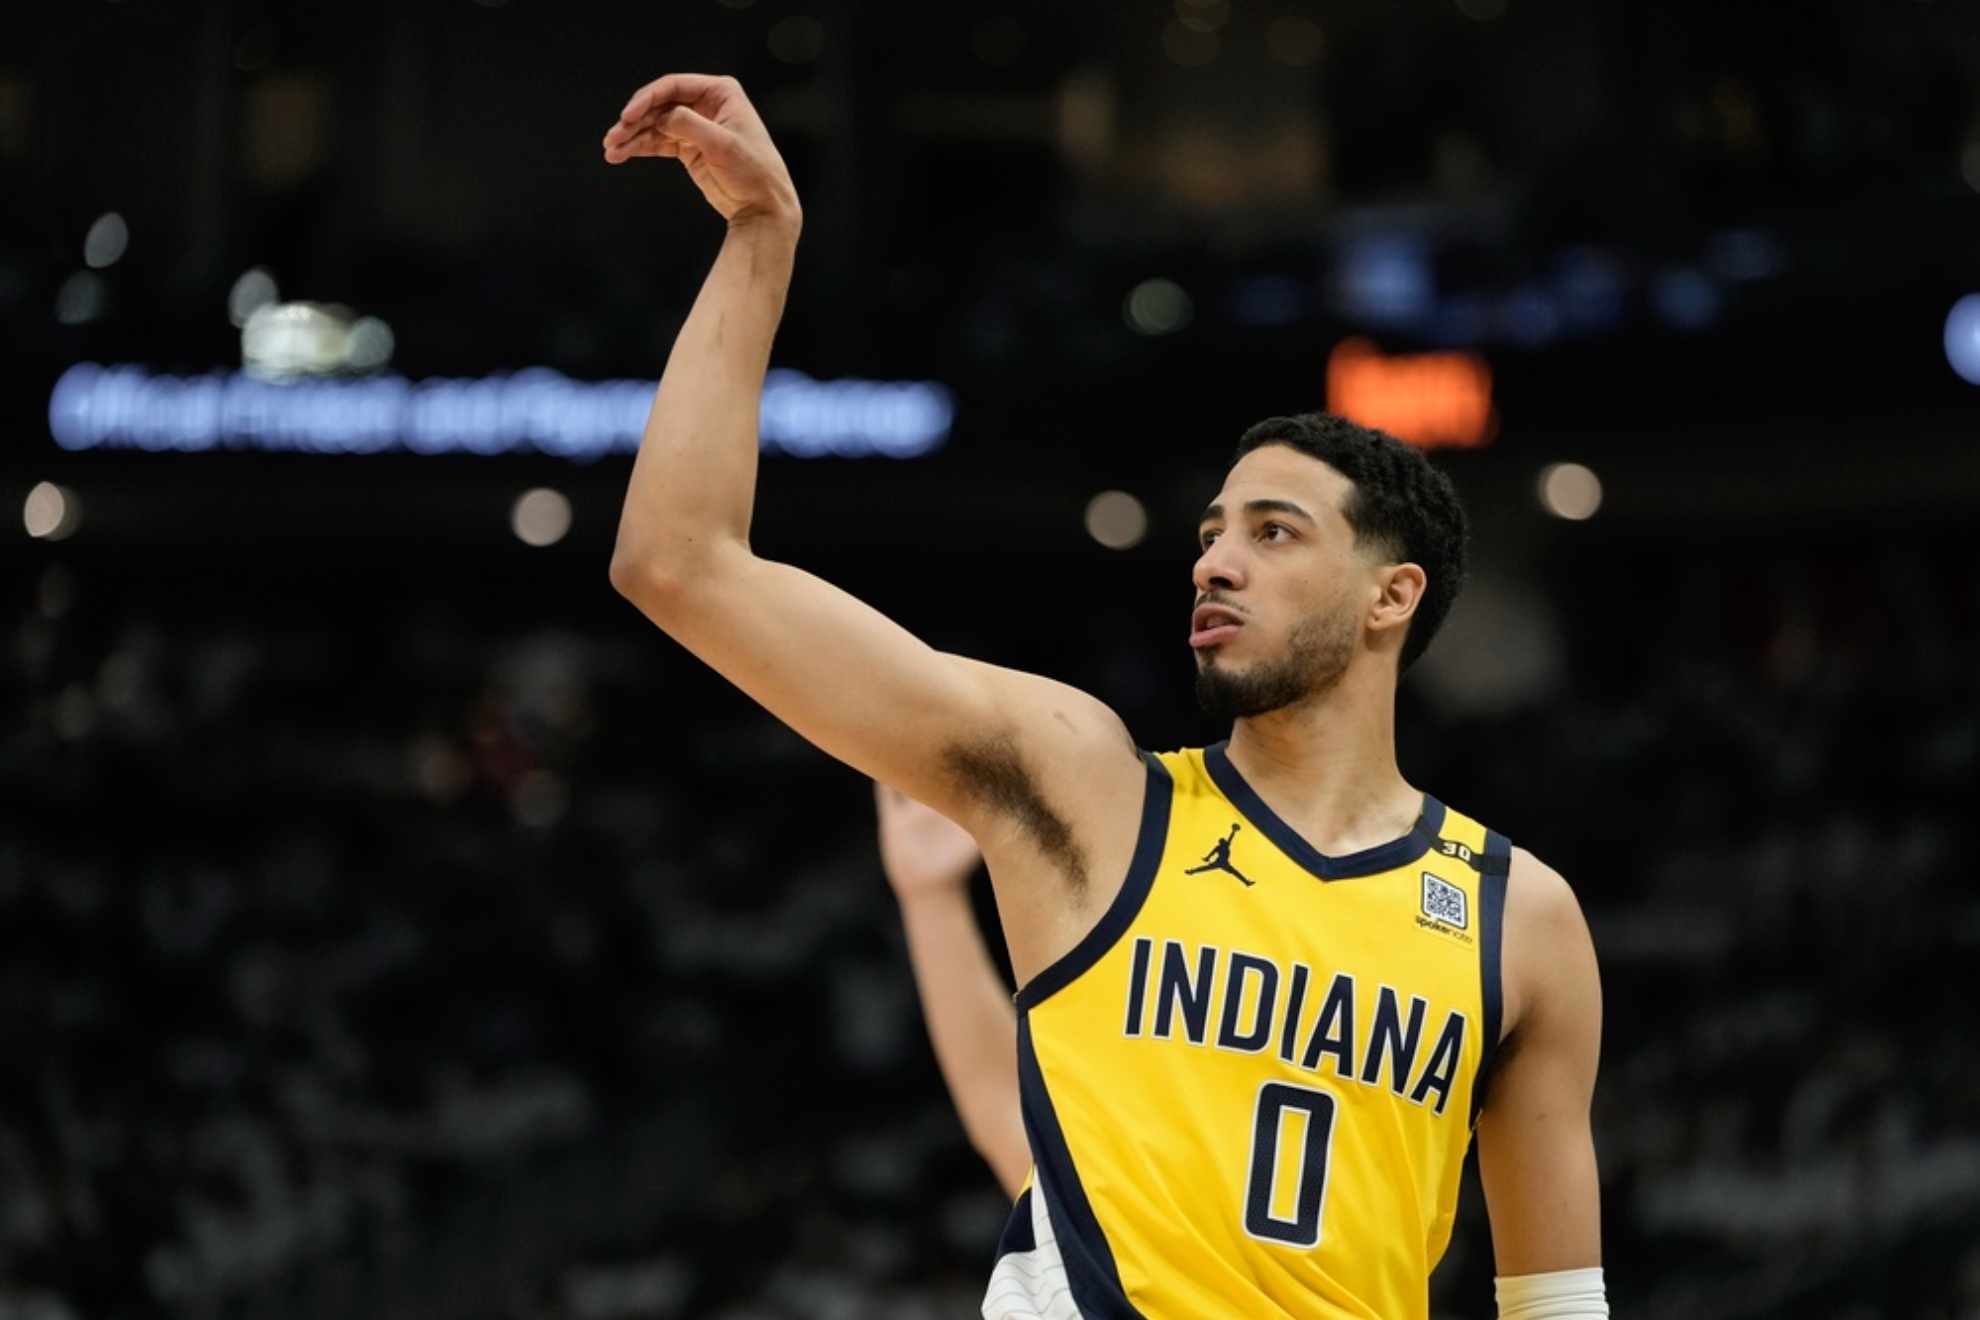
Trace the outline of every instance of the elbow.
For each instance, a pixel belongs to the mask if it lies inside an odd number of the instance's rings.
[[[609,566],[609,579],[614,589],[657,623],[679,615],[697,599],[706,597],[708,584],[721,572],[732,572],[737,565],[732,557],[711,550],[692,554],[679,547],[658,547],[620,539]]]
[[[614,552],[609,567],[609,580],[614,590],[621,596],[637,604],[650,590],[655,576],[649,559],[620,545]]]
[[[614,552],[609,569],[609,579],[614,590],[656,621],[677,609],[686,576],[668,558],[622,544]]]

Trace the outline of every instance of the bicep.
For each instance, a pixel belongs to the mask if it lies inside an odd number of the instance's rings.
[[[1497,1272],[1503,1276],[1595,1266],[1600,1262],[1599,1178],[1589,1115],[1599,1059],[1602,1010],[1598,968],[1585,921],[1563,880],[1527,857],[1529,863],[1527,883],[1509,888],[1507,930],[1523,972],[1523,1007],[1489,1081],[1477,1128],[1480,1170],[1490,1218]]]
[[[1072,688],[941,653],[853,595],[795,566],[762,559],[741,547],[720,553],[694,583],[643,590],[635,583],[623,589],[662,629],[815,746],[880,782],[895,786],[975,830],[1001,806],[979,781],[1000,767],[1061,758],[1102,737],[1119,722],[1101,703]]]

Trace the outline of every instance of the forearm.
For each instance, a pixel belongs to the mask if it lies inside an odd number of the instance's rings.
[[[614,559],[614,580],[674,577],[688,572],[704,556],[727,545],[746,544],[756,484],[760,398],[774,335],[782,315],[794,263],[797,221],[760,217],[732,226],[675,343],[659,385],[634,465],[623,509]]]
[[[1587,1119],[1562,1109],[1542,1108],[1538,1102],[1515,1108],[1517,1097],[1509,1096],[1496,1106],[1489,1100],[1478,1126],[1478,1161],[1489,1209],[1496,1270],[1500,1276],[1538,1275],[1601,1265],[1600,1196],[1597,1162]],[[1529,1095],[1541,1088],[1528,1086]]]
[[[902,914],[915,979],[932,1044],[947,1087],[972,1142],[1009,1194],[1015,1195],[1030,1164],[1019,1105],[1014,1012],[1007,992],[985,945],[964,890],[913,895],[902,899]]]

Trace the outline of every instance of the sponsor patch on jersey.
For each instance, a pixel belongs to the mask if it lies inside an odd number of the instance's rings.
[[[1467,895],[1464,890],[1426,871],[1422,873],[1422,887],[1421,906],[1424,915],[1434,921],[1462,930],[1468,927]]]

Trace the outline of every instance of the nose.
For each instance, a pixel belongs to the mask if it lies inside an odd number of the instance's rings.
[[[1230,544],[1233,538],[1219,535],[1201,554],[1194,565],[1192,577],[1198,594],[1202,595],[1214,590],[1232,591],[1242,589],[1246,580],[1240,550]]]

